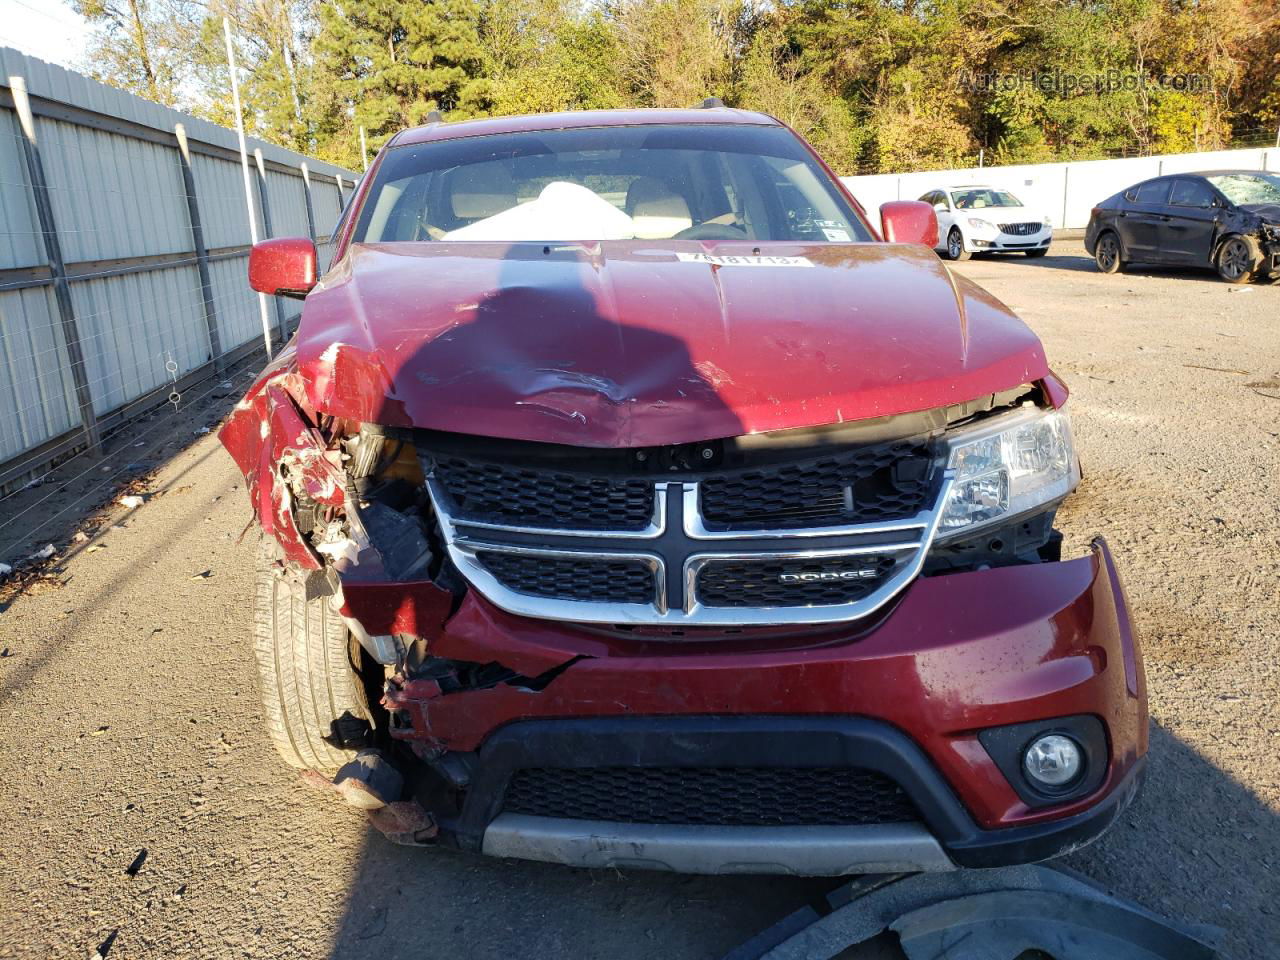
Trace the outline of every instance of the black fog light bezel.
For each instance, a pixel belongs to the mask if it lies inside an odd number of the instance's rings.
[[[1105,728],[1101,720],[1094,715],[1078,715],[989,728],[978,732],[979,741],[1021,800],[1031,809],[1039,809],[1070,802],[1095,792],[1101,785],[1107,772],[1109,752]],[[1079,776],[1056,789],[1034,781],[1025,772],[1024,759],[1027,749],[1039,738],[1054,734],[1066,736],[1076,743],[1081,750],[1082,768]]]

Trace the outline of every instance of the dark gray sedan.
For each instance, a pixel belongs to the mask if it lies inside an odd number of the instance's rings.
[[[1102,273],[1116,273],[1132,262],[1210,267],[1230,284],[1280,277],[1280,175],[1263,171],[1223,170],[1163,176],[1136,184],[1093,207],[1084,243]]]

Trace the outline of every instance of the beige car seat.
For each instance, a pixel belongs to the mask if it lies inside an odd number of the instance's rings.
[[[686,200],[660,180],[650,177],[639,177],[629,185],[625,202],[625,212],[632,217],[636,237],[646,239],[667,239],[692,226],[692,217]]]
[[[454,171],[450,179],[450,187],[452,212],[458,220],[472,222],[490,217],[518,205],[514,181],[506,165],[500,161],[463,166]]]

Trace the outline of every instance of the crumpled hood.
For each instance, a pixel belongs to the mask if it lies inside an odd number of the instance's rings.
[[[602,447],[662,445],[871,418],[950,405],[1041,378],[1049,373],[1038,338],[999,301],[948,269],[924,247],[878,244],[815,245],[633,240],[594,244],[422,243],[355,245],[307,299],[297,339],[297,358],[312,403],[320,411],[355,420],[506,438]]]
[[[1243,204],[1240,208],[1255,214],[1263,219],[1267,223],[1280,225],[1280,204]]]

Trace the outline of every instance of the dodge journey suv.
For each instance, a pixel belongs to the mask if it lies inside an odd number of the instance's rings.
[[[273,239],[253,248],[249,281],[257,291],[305,299],[298,332],[231,414],[220,436],[242,471],[262,533],[255,633],[268,731],[286,761],[335,786],[398,840],[577,865],[827,875],[1010,864],[1050,858],[1099,836],[1137,792],[1148,744],[1144,675],[1120,581],[1104,542],[1065,560],[1054,512],[1080,480],[1063,382],[1050,371],[1039,339],[1005,306],[938,260],[936,213],[917,201],[885,204],[876,226],[804,141],[771,117],[710,106],[704,109],[590,112],[432,124],[395,135],[369,169],[336,231],[332,264],[321,277],[310,239]]]

